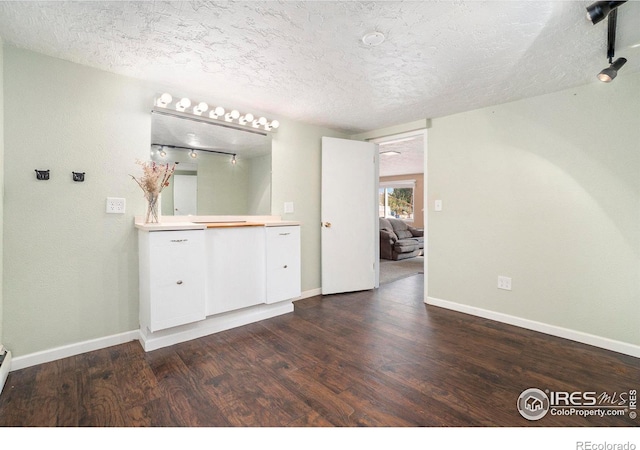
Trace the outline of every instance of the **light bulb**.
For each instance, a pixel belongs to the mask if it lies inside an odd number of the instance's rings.
[[[225,113],[225,109],[223,107],[219,106],[215,108],[215,114],[218,116],[223,116]]]
[[[230,114],[230,117],[233,119],[238,119],[240,116],[240,114],[238,110],[232,110]]]
[[[267,123],[267,119],[264,117],[260,117],[258,120],[258,124],[261,125],[265,125]]]
[[[163,149],[159,151],[159,155],[162,157],[165,157],[166,155],[166,153]]]
[[[196,152],[192,150],[189,154],[190,157],[192,158],[196,158],[197,156]]]
[[[207,103],[203,102],[201,102],[196,106],[195,106],[193,111],[195,115],[200,115],[206,111],[207,111],[208,107]]]
[[[157,100],[156,104],[160,107],[166,107],[173,100],[171,95],[167,93],[163,93]]]
[[[233,155],[231,163],[234,165],[237,163],[236,159],[236,155]]]
[[[274,119],[271,123],[271,128],[276,129],[278,128],[280,124],[279,125],[279,121],[275,120]]]
[[[254,118],[253,114],[249,113],[247,113],[244,117],[247,122],[251,122],[255,119]]]
[[[191,105],[191,101],[187,98],[182,98],[176,105],[176,110],[181,111],[183,111]]]

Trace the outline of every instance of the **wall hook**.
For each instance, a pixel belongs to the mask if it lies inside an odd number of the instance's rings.
[[[36,168],[35,173],[36,171],[36,176],[38,180],[49,180],[50,176],[50,171],[48,170],[37,170]]]
[[[78,182],[83,182],[85,177],[85,172],[72,172],[73,177],[73,181]]]

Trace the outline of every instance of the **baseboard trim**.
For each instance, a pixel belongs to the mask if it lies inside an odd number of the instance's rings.
[[[0,366],[0,395],[1,395],[9,373],[11,369],[12,361],[12,355],[10,351],[7,351],[5,357]]]
[[[512,325],[519,327],[570,340],[631,356],[640,358],[640,346],[578,331],[497,312],[467,305],[453,302],[432,297],[427,297],[425,301],[426,304],[443,308]]]
[[[21,356],[14,357],[11,371],[13,371],[40,364],[45,363],[64,358],[128,342],[139,339],[139,330],[130,331],[118,334],[62,346],[42,351]]]
[[[4,374],[5,364],[8,368],[7,372],[14,371],[64,358],[121,344],[135,340],[139,340],[146,352],[211,334],[291,312],[295,309],[291,300],[270,305],[261,305],[243,310],[235,311],[210,318],[194,324],[174,328],[161,332],[145,334],[142,330],[138,329],[118,334],[71,344],[20,356],[4,361],[2,368]],[[315,290],[303,292],[303,296],[299,299],[319,295]]]
[[[322,295],[322,290],[321,288],[318,288],[309,290],[302,292],[301,296],[293,300],[295,301],[304,299],[317,296]]]
[[[151,351],[223,331],[292,312],[294,308],[292,301],[287,301],[269,305],[259,305],[241,310],[234,311],[210,317],[202,321],[152,333],[147,330],[139,330],[139,339],[145,351]]]

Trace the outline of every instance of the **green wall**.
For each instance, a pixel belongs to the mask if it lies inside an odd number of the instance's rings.
[[[574,89],[433,120],[428,136],[428,243],[428,296],[636,345],[640,344],[640,175],[640,75],[621,75],[612,84],[595,83]],[[513,281],[512,291],[497,290],[498,275],[510,276]],[[434,212],[433,206],[435,199],[443,200],[443,212]]]

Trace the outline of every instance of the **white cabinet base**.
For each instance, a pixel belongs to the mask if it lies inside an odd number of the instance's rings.
[[[225,313],[209,317],[205,320],[152,333],[147,330],[140,329],[140,341],[145,351],[150,351],[195,339],[219,332],[289,313],[294,311],[293,301],[285,301],[270,305],[264,304]]]

